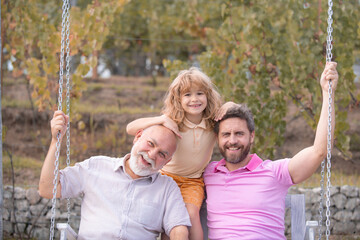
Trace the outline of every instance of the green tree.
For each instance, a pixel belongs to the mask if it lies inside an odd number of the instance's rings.
[[[214,20],[221,16],[223,22],[218,26],[207,26],[204,20],[198,25],[200,33],[202,29],[206,33],[197,35],[208,50],[199,57],[200,65],[205,72],[211,76],[221,90],[226,99],[247,104],[254,113],[257,137],[254,150],[270,158],[274,155],[275,147],[283,143],[283,136],[286,125],[284,120],[287,110],[286,102],[292,100],[297,104],[299,111],[314,130],[320,113],[321,99],[321,92],[318,82],[325,63],[325,54],[327,19],[327,1],[315,0],[305,2],[292,0],[271,1],[261,0],[255,2],[246,0],[238,1],[228,1],[221,1],[218,13],[211,16]],[[354,75],[352,67],[354,63],[354,50],[359,47],[359,21],[354,19],[360,19],[359,5],[358,1],[343,1],[334,3],[333,60],[339,62],[338,68],[341,79],[338,86],[336,97],[336,146],[345,156],[350,157],[349,147],[350,137],[345,134],[349,127],[347,121],[347,112],[354,104],[350,96],[356,96],[354,81]],[[204,12],[208,8],[212,8],[212,2],[206,2],[198,1],[198,5],[192,7],[192,11]],[[165,61],[166,66],[172,71],[185,63]]]
[[[30,83],[33,88],[32,96],[39,110],[43,110],[54,106],[57,92],[57,74],[59,70],[59,59],[61,32],[61,1],[29,0],[2,0],[2,17],[4,18],[2,29],[6,29],[2,33],[3,45],[6,52],[4,61],[11,61],[13,68],[13,76],[18,77],[25,77]],[[72,80],[71,94],[74,100],[79,97],[86,86],[82,79],[85,74],[89,71],[91,67],[96,67],[97,63],[97,56],[92,53],[97,50],[101,49],[106,39],[110,32],[109,30],[114,21],[114,16],[120,14],[128,0],[111,0],[103,2],[93,2],[81,8],[76,6],[72,7],[70,13],[70,56],[82,55],[86,62],[78,65],[73,71]]]

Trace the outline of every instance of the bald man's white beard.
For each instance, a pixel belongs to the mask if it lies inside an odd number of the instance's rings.
[[[159,169],[156,169],[155,166],[155,161],[150,158],[146,152],[141,152],[133,153],[133,149],[131,152],[131,155],[129,161],[129,166],[130,168],[136,175],[144,177],[144,176],[148,176],[152,174],[157,173]],[[149,166],[147,166],[141,163],[141,155],[148,163],[152,164]],[[135,144],[133,147],[134,148]]]

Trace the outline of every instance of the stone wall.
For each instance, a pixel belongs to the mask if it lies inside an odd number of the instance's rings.
[[[4,238],[11,236],[19,238],[19,231],[23,238],[48,239],[49,235],[51,212],[51,200],[41,198],[35,188],[25,189],[16,187],[13,192],[13,187],[7,186],[4,189],[4,201],[3,216]],[[331,234],[337,235],[341,234],[352,235],[360,235],[360,201],[359,188],[351,186],[343,186],[339,187],[332,187],[330,191],[331,199],[330,201],[331,205]],[[301,193],[305,194],[306,204],[306,220],[318,220],[318,212],[320,197],[320,188],[309,189],[295,188],[290,188],[288,193],[295,194]],[[72,199],[70,205],[70,225],[77,231],[80,221],[80,209],[81,199]],[[67,222],[67,200],[58,200],[56,210],[56,222]],[[288,210],[285,217],[286,233],[290,234],[290,215]],[[58,240],[58,232],[56,237]]]
[[[333,235],[360,235],[360,192],[358,187],[345,185],[340,187],[330,187],[330,230]],[[289,194],[304,194],[305,198],[306,220],[319,220],[319,215],[320,193],[321,189],[319,188],[308,189],[293,187],[289,189]],[[291,219],[289,210],[287,210],[285,217],[286,233],[290,234],[290,221]],[[326,199],[324,199],[323,204],[324,209],[323,222],[323,226],[325,226],[326,214],[325,216],[326,206]],[[326,198],[325,194],[323,198]]]
[[[8,237],[14,237],[19,238],[20,233],[23,239],[27,239],[31,238],[38,239],[49,239],[50,232],[51,212],[51,208],[52,204],[51,200],[40,197],[36,188],[25,189],[17,187],[13,190],[12,186],[4,186],[4,193],[3,224],[3,230],[4,240]],[[80,211],[81,199],[70,199],[70,224],[77,232],[80,222]],[[58,199],[56,203],[56,212],[55,210],[56,218],[55,223],[63,222],[67,223],[67,200],[60,200]],[[55,238],[59,240],[59,234],[57,230],[55,233]]]

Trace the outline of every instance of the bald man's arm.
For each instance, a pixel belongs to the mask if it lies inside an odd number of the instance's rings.
[[[170,232],[170,239],[173,240],[187,240],[189,239],[189,235],[188,228],[185,226],[181,225],[173,228]]]

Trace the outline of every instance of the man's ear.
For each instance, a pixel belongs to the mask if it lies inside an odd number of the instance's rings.
[[[135,135],[133,142],[133,143],[137,142],[140,137],[142,136],[143,130],[144,129],[140,129],[140,131],[139,129]]]
[[[250,141],[252,145],[254,142],[255,135],[255,131],[253,131],[252,133],[251,131],[250,138],[251,138]]]

